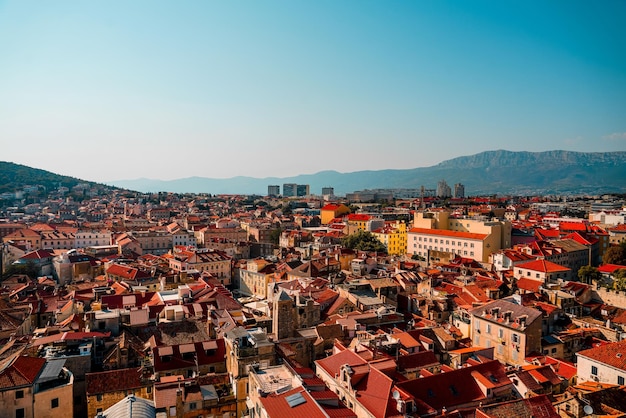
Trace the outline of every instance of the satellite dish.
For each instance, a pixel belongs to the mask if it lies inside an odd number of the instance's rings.
[[[591,405],[586,405],[583,409],[584,413],[588,415],[592,415],[593,413],[593,409]]]
[[[400,399],[400,394],[398,390],[394,390],[392,393],[392,395],[393,399],[397,400]]]

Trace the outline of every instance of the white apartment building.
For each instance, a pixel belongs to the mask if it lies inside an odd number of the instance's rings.
[[[581,351],[576,353],[577,359],[577,375],[578,383],[589,381],[607,383],[611,384],[624,385],[626,381],[626,340],[607,344]]]
[[[75,233],[75,237],[74,248],[83,248],[97,246],[103,246],[112,244],[112,235],[110,231],[82,230],[80,230]]]

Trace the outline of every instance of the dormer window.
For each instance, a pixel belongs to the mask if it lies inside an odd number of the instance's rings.
[[[159,356],[162,362],[170,362],[173,355],[173,348],[170,346],[165,346],[163,347],[159,347],[157,350]]]
[[[206,341],[202,343],[204,352],[205,352],[205,355],[210,356],[212,356],[216,354],[218,346],[216,341]]]

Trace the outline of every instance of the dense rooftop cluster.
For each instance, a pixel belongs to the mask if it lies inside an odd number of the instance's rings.
[[[370,203],[333,197],[221,196],[161,193],[140,194],[117,190],[103,195],[84,186],[76,190],[56,190],[46,197],[3,196],[0,200],[0,222],[2,286],[0,300],[0,403],[6,417],[282,417],[286,416],[353,417],[457,417],[626,415],[626,203],[612,196],[567,198],[507,197],[442,198],[427,196]]]

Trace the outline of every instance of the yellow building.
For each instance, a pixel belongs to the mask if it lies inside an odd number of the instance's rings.
[[[320,213],[321,222],[323,225],[327,225],[334,219],[340,216],[350,213],[350,209],[346,206],[342,204],[328,204],[321,208]]]
[[[91,373],[87,373],[85,377],[86,385],[86,393],[88,409],[88,417],[94,417],[100,412],[106,410],[125,398],[127,395],[132,394],[138,397],[150,400],[154,399],[152,393],[153,385],[151,380],[145,379],[140,368],[127,368],[122,369]]]
[[[395,221],[393,222],[386,222],[384,227],[373,231],[372,234],[380,241],[384,244],[387,249],[387,253],[390,255],[403,255],[407,253],[407,227],[405,223],[400,221]]]
[[[238,287],[241,294],[247,296],[254,296],[260,299],[267,299],[268,284],[275,278],[276,264],[267,261],[263,259],[256,259],[247,261],[246,268],[239,269],[239,285]]]
[[[350,214],[345,218],[347,225],[347,234],[349,235],[362,231],[372,232],[374,230],[382,228],[385,226],[385,221],[381,218],[370,215],[364,214]]]

